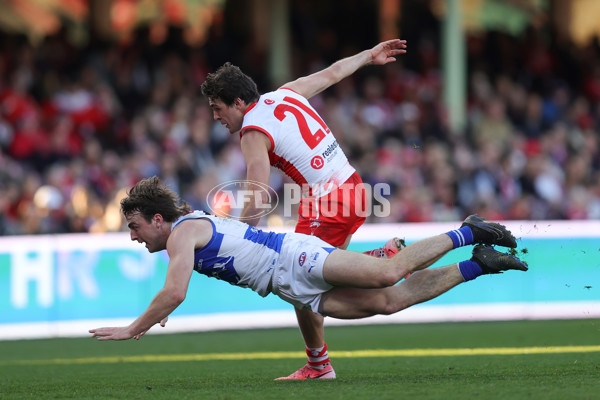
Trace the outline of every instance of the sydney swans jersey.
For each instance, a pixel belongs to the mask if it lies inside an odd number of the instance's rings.
[[[207,245],[195,251],[194,260],[194,270],[209,277],[214,277],[228,282],[233,285],[250,288],[263,297],[267,296],[271,291],[271,282],[274,268],[279,260],[283,240],[286,235],[263,231],[236,220],[218,217],[199,211],[195,211],[181,217],[173,223],[172,229],[186,220],[202,218],[211,221],[213,228],[213,236]]]
[[[319,187],[317,197],[328,193],[331,189],[331,184],[341,185],[355,172],[330,130],[305,98],[290,89],[282,88],[272,92],[264,94],[246,111],[240,133],[242,136],[246,130],[258,130],[267,135],[271,142],[271,150],[269,154],[271,165],[281,170],[301,186],[308,184],[313,190],[313,195],[318,191],[314,188]]]

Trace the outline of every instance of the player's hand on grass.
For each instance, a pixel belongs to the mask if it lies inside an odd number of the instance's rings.
[[[129,326],[127,327],[107,327],[92,329],[88,331],[94,335],[91,337],[96,337],[100,340],[127,340],[134,337],[138,341],[149,329],[135,335],[131,334],[131,327]],[[168,320],[168,316],[163,319],[159,323],[161,327],[165,327]]]
[[[100,340],[126,340],[131,338],[134,336],[130,332],[128,327],[105,327],[99,328],[89,330],[89,333],[92,333],[94,335],[91,337],[96,337]]]

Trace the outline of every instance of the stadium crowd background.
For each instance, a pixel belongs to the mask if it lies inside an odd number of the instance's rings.
[[[457,221],[476,211],[490,219],[600,219],[600,47],[597,40],[582,49],[555,37],[550,29],[528,29],[520,38],[496,32],[467,38],[468,76],[468,124],[464,132],[450,132],[441,100],[440,48],[434,35],[416,35],[409,39],[409,58],[382,68],[366,68],[310,101],[324,118],[366,183],[388,182],[392,187],[390,217],[372,218],[367,222]],[[263,63],[250,51],[242,51],[229,36],[215,28],[202,48],[187,48],[176,29],[170,32],[168,41],[162,46],[149,46],[148,32],[141,29],[130,43],[94,43],[82,50],[71,46],[62,33],[48,37],[35,48],[23,37],[0,33],[0,235],[116,231],[124,229],[118,206],[124,190],[146,176],[158,175],[194,207],[205,209],[207,192],[220,182],[245,178],[245,166],[237,137],[214,121],[206,99],[199,92],[205,76],[227,60],[233,61],[255,78],[262,93],[270,90]],[[298,47],[294,53],[294,76],[300,76],[326,66],[337,59],[376,44],[376,39],[360,47],[339,46],[330,30],[316,37],[317,48]],[[279,191],[286,180],[276,173],[271,184]]]

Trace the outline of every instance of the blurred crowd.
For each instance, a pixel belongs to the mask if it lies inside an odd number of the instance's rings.
[[[369,222],[457,221],[474,212],[496,220],[600,219],[600,46],[595,42],[583,48],[531,29],[521,39],[493,32],[468,37],[468,97],[466,129],[451,132],[443,105],[439,47],[426,38],[408,45],[418,63],[410,68],[401,61],[384,67],[368,67],[311,100],[366,183],[388,182],[391,186],[389,217],[370,217]],[[83,50],[74,48],[60,35],[48,38],[36,48],[20,38],[0,33],[0,235],[118,231],[124,228],[118,207],[125,190],[144,177],[158,175],[195,208],[206,209],[207,194],[216,184],[245,177],[245,166],[237,135],[230,135],[213,117],[199,88],[206,75],[226,60],[212,58],[208,49],[156,47],[150,51],[139,43],[93,45]],[[332,62],[295,53],[294,75],[305,75]],[[271,185],[278,191],[289,180],[274,172]],[[255,77],[262,92],[270,91],[265,74]],[[237,63],[253,75],[252,57]]]

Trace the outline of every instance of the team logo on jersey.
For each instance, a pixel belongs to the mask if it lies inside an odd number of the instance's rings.
[[[313,231],[318,228],[320,227],[321,223],[318,221],[314,220],[310,222],[310,227]],[[310,234],[313,235],[314,235],[314,232]]]
[[[302,252],[299,257],[298,262],[299,260],[299,265],[302,266],[304,265],[306,258],[306,252]]]
[[[313,169],[320,169],[324,166],[324,162],[323,158],[319,155],[315,156],[314,156],[311,161],[311,165]]]
[[[265,104],[270,105],[275,103],[275,101],[270,99],[266,99],[264,100]]]

